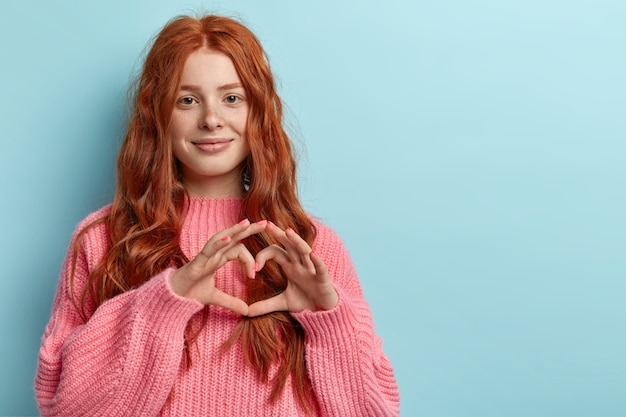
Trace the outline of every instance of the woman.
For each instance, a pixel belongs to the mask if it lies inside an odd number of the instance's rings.
[[[297,198],[295,165],[288,137],[282,128],[282,109],[262,47],[252,33],[238,22],[215,15],[197,19],[182,17],[170,22],[158,35],[148,55],[137,87],[132,118],[118,158],[118,183],[112,204],[88,216],[76,229],[61,275],[49,323],[44,333],[36,378],[36,397],[42,415],[163,416],[382,416],[399,414],[399,396],[393,372],[373,328],[372,319],[349,256],[338,237],[327,226],[307,216]]]

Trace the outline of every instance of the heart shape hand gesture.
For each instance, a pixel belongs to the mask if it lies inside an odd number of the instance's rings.
[[[307,309],[314,311],[331,309],[338,303],[338,296],[328,275],[327,269],[320,257],[313,253],[311,248],[292,228],[284,231],[271,222],[263,221],[251,223],[246,219],[212,236],[197,256],[188,263],[170,274],[170,286],[175,293],[184,297],[194,299],[203,304],[211,304],[220,306],[246,316],[256,316],[276,311],[298,312]],[[249,306],[242,300],[219,290],[215,286],[215,272],[228,262],[237,260],[240,262],[243,275],[254,279],[256,271],[261,270],[268,260],[273,260],[280,265],[288,280],[287,288],[281,293],[271,298],[254,303]],[[258,252],[255,259],[241,240],[265,230],[281,245],[271,245]]]

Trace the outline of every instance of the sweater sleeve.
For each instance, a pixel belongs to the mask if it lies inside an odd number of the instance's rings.
[[[301,324],[305,331],[305,342],[307,366],[310,379],[323,416],[368,417],[399,416],[399,392],[391,364],[383,352],[381,339],[375,333],[372,316],[368,305],[364,298],[363,293],[350,257],[337,235],[324,225],[316,223],[318,235],[312,249],[324,260],[339,297],[339,302],[333,309],[321,312],[306,311],[292,314]]]
[[[169,287],[168,280],[171,269],[165,270],[141,286],[110,299],[96,309],[85,323],[72,301],[70,286],[72,243],[64,264],[52,308],[51,318],[44,332],[35,379],[35,392],[41,416],[156,416],[167,400],[180,367],[184,348],[184,334],[187,323],[194,314],[202,309],[202,304],[176,296]],[[78,251],[73,284],[78,298],[91,269],[101,258],[106,242],[103,225],[97,225],[85,234]]]

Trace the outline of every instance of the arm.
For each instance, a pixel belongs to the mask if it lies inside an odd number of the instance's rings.
[[[312,249],[292,231],[283,232],[272,224],[268,229],[284,247],[269,247],[257,255],[260,267],[270,258],[278,262],[289,278],[287,289],[278,296],[251,305],[248,312],[251,316],[279,310],[287,310],[300,322],[305,331],[305,341],[307,370],[323,416],[383,417],[399,415],[399,394],[392,368],[382,349],[382,342],[375,332],[371,312],[365,299],[349,254],[336,234],[323,224],[316,223],[317,236]]]
[[[106,416],[129,415],[153,416],[158,414],[168,397],[180,368],[184,349],[184,336],[188,321],[207,304],[219,305],[245,315],[248,307],[243,301],[217,290],[214,285],[214,272],[230,260],[238,260],[250,274],[254,275],[254,260],[239,240],[265,229],[265,221],[251,224],[247,219],[214,235],[196,258],[179,269],[167,269],[139,287],[108,300],[93,312],[85,323],[72,302],[70,287],[71,265],[70,254],[66,260],[53,306],[52,317],[44,333],[35,384],[36,396],[42,415],[80,416],[85,414]],[[104,223],[90,228],[81,243],[74,278],[75,294],[80,296],[90,273],[106,251],[107,235]]]
[[[140,287],[110,299],[97,308],[85,323],[71,301],[70,288],[71,259],[69,254],[64,265],[52,309],[51,317],[43,336],[35,382],[35,393],[42,416],[60,415],[65,416],[99,415],[106,416],[138,415],[147,416],[157,415],[167,399],[181,364],[184,345],[184,333],[188,320],[203,307],[200,303],[177,296],[170,290],[167,279],[172,270],[166,270]],[[106,242],[103,225],[97,225],[86,234],[78,254],[74,282],[78,296],[85,284],[90,270],[102,256]]]
[[[344,293],[340,293],[340,301],[335,309],[324,312],[313,312],[292,313],[305,329],[306,335],[306,353],[308,373],[324,416],[399,416],[399,394],[392,368],[382,349],[382,341],[373,333],[368,308],[364,305],[359,306],[359,300],[348,301],[349,297]]]
[[[381,339],[376,335],[370,309],[363,296],[362,290],[349,255],[339,238],[329,228],[318,224],[318,237],[312,249],[321,256],[328,270],[331,279],[339,295],[339,303],[330,310],[313,312],[309,310],[291,314],[304,326],[308,372],[324,416],[365,416],[378,417],[399,415],[399,392],[390,362],[383,352]]]

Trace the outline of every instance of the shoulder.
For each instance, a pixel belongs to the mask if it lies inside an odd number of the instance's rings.
[[[319,219],[314,217],[309,217],[315,227],[316,231],[316,237],[312,247],[313,251],[319,254],[323,258],[327,257],[342,258],[348,257],[348,251],[344,244],[344,243],[340,236],[329,226],[324,223]]]
[[[94,262],[98,262],[108,248],[109,237],[107,221],[107,218],[111,211],[111,205],[109,204],[87,215],[83,220],[79,222],[75,229],[72,239],[72,246],[77,245],[84,254]]]
[[[313,252],[321,257],[335,286],[340,287],[354,294],[361,294],[360,286],[354,265],[349,252],[339,235],[333,229],[316,218],[309,217],[316,229],[316,237],[312,247]]]
[[[74,232],[74,239],[80,235],[87,234],[91,235],[105,233],[107,228],[105,220],[106,220],[111,211],[111,204],[109,204],[89,214],[81,221],[77,225]]]
[[[343,246],[340,236],[329,226],[324,223],[319,219],[311,216],[309,218],[313,224],[316,230],[316,236],[314,246],[325,246],[330,244],[333,245],[340,244]]]
[[[100,222],[106,218],[110,214],[112,205],[108,204],[109,205],[104,206],[97,210],[87,215],[83,220],[79,222],[76,228],[75,233],[79,233],[94,224]]]

